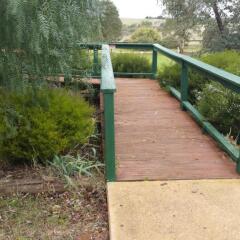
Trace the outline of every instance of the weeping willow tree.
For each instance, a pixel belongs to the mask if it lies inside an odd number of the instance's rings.
[[[73,58],[72,52],[78,42],[92,42],[101,39],[101,29],[99,25],[99,19],[98,2],[95,0],[0,0],[0,14],[1,18],[0,25],[0,85],[9,89],[15,90],[20,89],[29,81],[36,83],[45,80],[50,76],[56,75],[60,73],[66,76],[70,75]]]

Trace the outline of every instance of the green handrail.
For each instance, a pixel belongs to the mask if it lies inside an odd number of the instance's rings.
[[[196,69],[207,74],[211,76],[217,81],[224,85],[228,88],[234,91],[239,93],[240,91],[240,77],[226,71],[213,66],[205,63],[196,59],[180,54],[177,53],[158,44],[153,44],[153,47],[166,56],[178,62],[184,63],[184,64]]]
[[[107,181],[116,181],[115,158],[115,137],[114,114],[114,94],[116,90],[115,80],[114,77],[110,54],[109,45],[102,45],[102,57],[101,80],[101,84],[100,89],[103,95],[104,115],[104,157],[106,169],[106,175]]]

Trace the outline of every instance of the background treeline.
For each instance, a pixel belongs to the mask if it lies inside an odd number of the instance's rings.
[[[152,34],[147,34],[147,32],[154,31],[156,36],[158,34],[158,42],[167,47],[176,49],[177,47],[182,52],[194,52],[202,47],[204,51],[220,51],[226,49],[240,49],[240,33],[240,4],[238,0],[231,0],[227,1],[223,0],[178,0],[174,1],[170,0],[159,0],[159,9],[162,8],[162,18],[158,19],[154,18],[150,18],[139,20],[123,19],[123,41],[138,41],[150,42]]]

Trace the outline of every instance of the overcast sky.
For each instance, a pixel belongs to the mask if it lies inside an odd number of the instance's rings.
[[[161,8],[158,4],[157,6],[157,0],[112,0],[118,8],[119,12],[121,18],[144,18],[147,16],[159,16],[161,13]]]

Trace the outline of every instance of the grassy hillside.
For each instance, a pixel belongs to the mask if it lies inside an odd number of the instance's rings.
[[[161,35],[161,31],[164,27],[163,25],[165,21],[165,19],[155,19],[135,18],[121,18],[121,20],[123,24],[122,37],[121,41],[125,42],[129,41],[130,38],[134,31],[139,28],[142,23],[145,22],[150,22],[152,25],[152,27],[158,30]],[[186,52],[193,53],[197,51],[201,50],[202,44],[201,46],[202,37],[202,33],[205,29],[201,26],[199,26],[199,27],[191,31],[191,35],[190,40],[188,44],[185,49]]]
[[[155,26],[159,26],[163,23],[164,23],[165,20],[163,19],[153,19],[137,18],[121,18],[121,20],[124,25],[129,25],[127,26],[134,24],[140,24],[144,21],[150,22]]]

